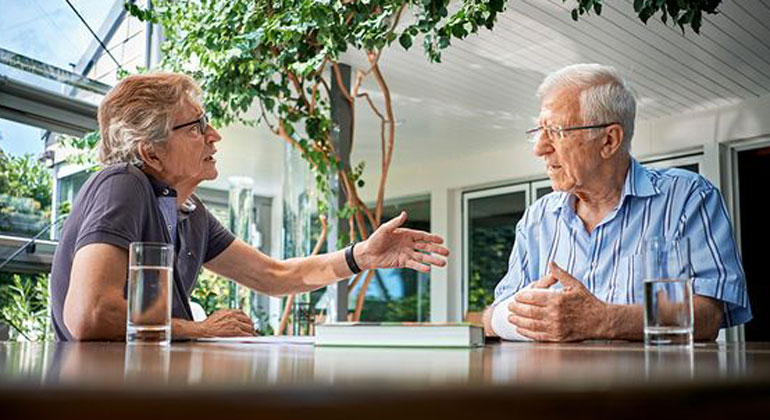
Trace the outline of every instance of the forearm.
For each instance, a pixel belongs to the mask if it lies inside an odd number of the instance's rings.
[[[497,337],[497,335],[493,329],[491,324],[492,316],[494,309],[494,305],[491,305],[485,309],[482,315],[482,323],[484,330],[485,336],[490,337]]]
[[[272,279],[269,294],[280,295],[310,291],[332,284],[353,274],[347,264],[345,257],[345,249],[331,253],[301,258],[293,258],[280,262],[280,267]],[[354,249],[355,260],[362,270],[372,268],[366,253],[366,241],[356,245]]]
[[[606,320],[597,338],[639,341],[643,340],[644,322],[644,310],[642,305],[626,305],[608,304]],[[700,341],[713,341],[717,337],[723,316],[722,303],[711,298],[703,296],[695,296],[693,300],[694,326],[693,339]]]
[[[643,331],[644,327],[643,320],[644,312],[642,306],[631,304],[627,305],[617,304],[607,304],[606,311],[605,322],[600,327],[601,329],[596,337],[602,339],[618,340],[641,341],[643,338]]]
[[[178,318],[173,318],[171,327],[172,335],[172,339],[176,340],[185,339],[189,339],[205,337],[204,331],[201,327],[200,323]]]
[[[78,341],[120,341],[125,340],[126,324],[126,304],[124,300],[110,299],[104,299],[91,305],[88,310],[77,309],[65,306],[64,317],[65,325],[74,339]],[[78,307],[81,308],[85,307],[85,305]]]
[[[694,340],[703,341],[714,341],[717,337],[722,323],[723,313],[723,302],[708,297],[696,295],[693,300],[694,320]]]
[[[125,301],[121,304],[117,302],[110,305],[100,304],[96,306],[79,321],[68,327],[75,340],[82,341],[124,341],[126,334],[126,306]],[[172,338],[177,339],[183,339],[203,337],[206,335],[198,323],[182,319],[172,318]]]

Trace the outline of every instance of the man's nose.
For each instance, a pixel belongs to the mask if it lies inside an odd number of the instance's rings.
[[[547,136],[542,130],[538,136],[533,146],[533,152],[536,156],[540,157],[545,155],[553,151],[552,145]]]
[[[206,133],[205,132],[207,142],[214,143],[220,141],[222,138],[218,131],[216,130],[209,124]]]

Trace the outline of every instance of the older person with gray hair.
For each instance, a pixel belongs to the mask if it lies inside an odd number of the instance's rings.
[[[160,73],[127,77],[116,85],[105,97],[99,109],[99,121],[102,135],[100,157],[104,168],[90,177],[79,193],[62,233],[55,257],[51,279],[52,316],[56,340],[124,340],[126,324],[126,301],[124,294],[127,279],[128,247],[132,241],[174,243],[175,251],[172,308],[172,337],[177,338],[254,335],[253,323],[243,312],[232,310],[217,311],[202,322],[193,322],[189,298],[201,266],[252,289],[274,295],[279,295],[313,290],[345,278],[362,269],[406,267],[425,272],[430,270],[430,265],[445,266],[445,260],[435,255],[447,256],[448,252],[439,236],[403,228],[406,213],[380,226],[367,240],[345,250],[318,256],[277,261],[238,239],[220,225],[193,192],[200,182],[217,178],[216,143],[221,140],[219,133],[210,126],[198,99],[201,90],[191,78],[179,74]]]
[[[631,256],[639,252],[644,240],[655,236],[665,238],[689,238],[692,245],[691,260],[694,273],[694,338],[714,341],[720,328],[742,324],[752,319],[745,279],[725,205],[718,189],[700,175],[680,169],[655,170],[644,168],[629,154],[634,128],[636,101],[627,84],[613,68],[596,64],[579,64],[566,67],[546,77],[537,92],[541,102],[539,126],[529,131],[536,156],[543,158],[554,192],[540,199],[528,208],[516,228],[516,239],[509,261],[509,270],[495,290],[495,301],[484,313],[483,320],[488,333],[497,333],[505,338],[544,341],[575,341],[587,339],[616,339],[639,340],[643,338],[642,282],[634,274]],[[560,288],[561,293],[545,293],[536,289]]]

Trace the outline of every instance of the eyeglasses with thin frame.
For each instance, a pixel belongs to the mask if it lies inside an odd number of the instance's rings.
[[[198,127],[201,134],[205,133],[207,130],[209,122],[207,116],[204,112],[199,118],[193,121],[188,122],[172,127],[172,131],[193,125],[198,124]]]
[[[612,122],[608,123],[568,127],[554,126],[541,126],[525,131],[527,139],[530,143],[536,143],[544,131],[549,140],[553,142],[559,141],[563,141],[566,132],[589,129],[604,128],[616,124],[620,124],[617,122]]]

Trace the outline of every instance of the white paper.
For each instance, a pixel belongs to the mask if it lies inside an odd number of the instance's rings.
[[[200,338],[195,340],[201,342],[226,343],[245,343],[268,344],[298,344],[313,345],[315,341],[315,336],[244,336],[240,337],[222,337]]]
[[[491,323],[492,329],[498,336],[505,340],[514,341],[533,341],[533,340],[518,333],[517,327],[509,322],[508,318],[511,313],[508,306],[519,294],[526,290],[534,292],[545,293],[560,293],[560,290],[550,289],[540,289],[529,287],[520,290],[508,298],[497,304],[493,310]]]

